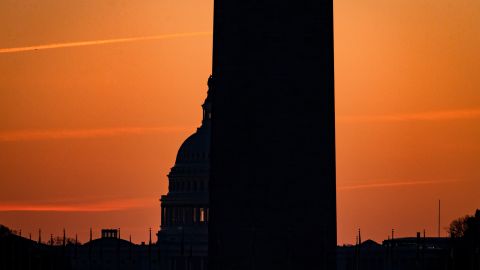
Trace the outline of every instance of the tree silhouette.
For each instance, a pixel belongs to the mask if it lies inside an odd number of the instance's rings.
[[[0,224],[0,237],[4,237],[11,234],[12,233],[10,229],[9,228],[5,226]]]
[[[460,238],[464,237],[466,230],[467,232],[468,227],[468,223],[467,221],[473,217],[469,215],[465,215],[467,216],[461,217],[456,219],[451,222],[449,227],[448,230],[449,233],[452,238]]]
[[[449,231],[453,240],[451,253],[453,265],[455,265],[455,269],[475,270],[480,269],[480,210],[477,210],[474,216],[467,215],[467,216],[456,219],[450,225]]]
[[[58,246],[62,246],[63,244],[63,237],[61,236],[57,236],[52,239],[48,240],[47,244],[50,245]],[[68,245],[72,245],[76,243],[74,238],[67,237],[65,240],[65,244]],[[79,242],[77,242],[77,244],[82,244]],[[53,239],[53,244],[52,242]]]

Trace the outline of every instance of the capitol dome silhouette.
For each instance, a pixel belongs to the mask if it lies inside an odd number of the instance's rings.
[[[180,165],[184,164],[209,162],[210,148],[210,144],[211,132],[209,127],[206,127],[204,123],[196,132],[186,139],[180,148],[177,154],[175,165]]]
[[[208,243],[209,198],[208,185],[210,174],[211,106],[212,79],[210,78],[208,83],[209,89],[206,100],[202,106],[203,112],[203,118],[202,123],[195,133],[188,137],[179,148],[174,165],[168,175],[168,193],[160,197],[161,207],[161,223],[160,230],[157,234],[159,251],[164,255],[163,269],[177,269],[175,265],[184,265],[188,262],[195,269],[206,269]]]

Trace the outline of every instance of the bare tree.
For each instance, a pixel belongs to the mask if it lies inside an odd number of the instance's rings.
[[[48,245],[62,246],[63,244],[63,237],[59,236],[57,236],[47,242]],[[76,240],[73,238],[67,237],[65,240],[65,244],[68,245],[72,245],[76,243]],[[82,244],[79,242],[77,242],[77,244]],[[53,239],[53,244],[52,242]]]
[[[461,217],[456,219],[451,222],[448,230],[451,237],[454,238],[460,238],[464,237],[465,233],[468,229],[468,222],[467,222],[472,216],[467,215],[463,217]]]

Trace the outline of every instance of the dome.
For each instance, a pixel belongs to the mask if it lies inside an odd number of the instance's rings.
[[[209,161],[210,147],[210,128],[203,124],[194,134],[187,138],[180,148],[177,155],[175,165],[190,163],[201,163]]]
[[[210,76],[208,83],[209,88],[207,96],[202,106],[203,112],[203,117],[201,126],[197,130],[194,134],[187,138],[181,146],[177,154],[175,165],[189,164],[196,163],[208,164],[209,162],[210,149],[211,131],[211,98],[212,92],[213,78]]]

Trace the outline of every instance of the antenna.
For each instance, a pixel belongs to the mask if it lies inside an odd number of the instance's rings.
[[[151,235],[152,229],[150,226],[149,231],[149,245],[153,244],[152,243]]]
[[[358,232],[359,244],[361,245],[362,244],[361,235],[361,230],[359,227]]]
[[[441,235],[440,229],[441,223],[441,200],[439,200],[438,203],[438,236],[440,239]]]

